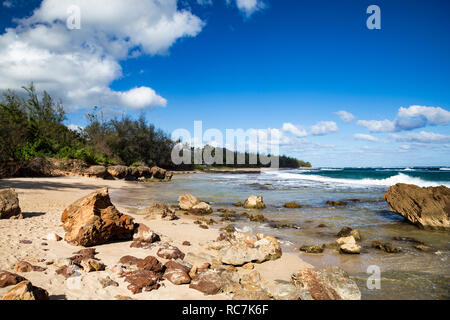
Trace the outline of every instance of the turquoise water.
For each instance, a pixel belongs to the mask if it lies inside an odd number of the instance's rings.
[[[262,195],[268,208],[255,213],[263,213],[270,223],[250,222],[246,219],[234,221],[233,225],[240,230],[247,230],[275,235],[283,245],[283,250],[297,253],[301,258],[317,267],[324,267],[330,265],[339,265],[357,280],[364,299],[450,299],[450,269],[448,265],[450,254],[450,237],[449,232],[422,230],[407,222],[400,216],[390,212],[383,197],[389,186],[399,182],[416,184],[422,186],[450,185],[450,171],[440,168],[323,168],[322,169],[265,171],[260,174],[203,174],[175,175],[173,181],[169,183],[131,184],[127,190],[115,196],[119,203],[132,209],[147,207],[157,200],[176,205],[179,195],[188,191],[201,199],[210,202],[214,209],[226,208],[242,212],[249,210],[233,207],[233,203],[244,200],[251,195]],[[330,249],[326,249],[323,254],[308,254],[299,252],[298,248],[303,245],[327,243],[334,242],[337,238],[336,234],[344,226],[358,228],[362,236],[361,244],[363,249],[360,255],[342,255]],[[378,265],[382,273],[381,290],[370,290],[366,287],[367,269],[370,265]],[[388,242],[402,250],[400,254],[390,254],[371,248],[372,240]],[[394,240],[394,237],[411,237],[433,248],[432,252],[417,251],[411,242]],[[288,228],[278,229],[272,227],[270,222],[278,222],[296,224],[300,229]],[[282,204],[293,200],[304,206],[298,209],[285,209]],[[326,204],[326,200],[347,201],[348,206],[334,207]],[[220,213],[214,212],[211,217],[221,225],[226,223],[220,221]],[[348,201],[359,198],[359,202]],[[319,228],[320,223],[326,226]]]

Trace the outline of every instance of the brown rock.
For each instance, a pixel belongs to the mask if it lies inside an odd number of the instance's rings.
[[[134,229],[134,224],[132,218],[119,212],[111,202],[107,187],[96,191],[80,199],[68,207],[63,213],[61,218],[66,233],[65,240],[72,245],[91,246],[102,244],[112,240],[125,239],[131,239]]]
[[[97,165],[98,166],[93,166],[89,167],[86,171],[86,175],[90,177],[104,178],[107,172],[106,167]]]
[[[379,241],[373,241],[372,243],[372,247],[386,252],[389,253],[398,253],[402,251],[401,249],[394,247],[388,243],[384,243],[384,244]]]
[[[126,287],[134,294],[140,293],[143,291],[149,291],[154,290],[159,288],[159,282],[160,276],[156,273],[152,271],[146,270],[138,270],[130,272],[125,274],[125,282],[127,282],[130,284]]]
[[[188,241],[183,241],[182,245],[186,246],[190,246],[192,244]]]
[[[170,221],[178,219],[174,211],[169,208],[165,203],[154,203],[148,208],[144,212],[148,214],[145,218],[146,220],[159,219],[168,220]]]
[[[324,250],[324,246],[322,245],[310,245],[308,246],[307,245],[300,247],[299,251],[303,251],[307,253],[322,253]]]
[[[294,201],[286,203],[283,206],[286,208],[301,208],[302,206]]]
[[[219,293],[222,286],[220,276],[217,272],[211,271],[208,271],[197,274],[191,281],[189,287],[193,289],[197,290],[207,295],[213,295]]]
[[[136,226],[134,231],[133,240],[138,241],[150,243],[160,241],[160,236],[154,232],[144,224],[141,223]]]
[[[26,280],[25,278],[19,275],[3,270],[1,271],[0,272],[0,288],[3,288],[8,286],[15,285],[21,282]]]
[[[41,288],[33,286],[29,280],[25,280],[14,286],[12,289],[11,289],[3,296],[2,300],[48,300],[49,295],[47,291]]]
[[[310,268],[305,269],[301,270],[296,274],[292,278],[294,285],[300,289],[302,300],[342,300],[342,299],[335,290],[327,285],[321,281],[317,272]]]
[[[172,246],[168,245],[170,246],[163,247],[158,250],[157,255],[162,258],[167,259],[184,259],[185,255],[184,253],[180,251],[177,247]]]
[[[29,263],[25,261],[19,261],[15,266],[15,270],[16,272],[20,272],[22,273],[35,271],[40,272],[44,271],[47,269],[38,266],[34,266]]]
[[[358,241],[362,239],[361,238],[360,233],[358,229],[353,229],[349,227],[344,227],[338,232],[337,236],[342,237],[344,237],[353,236],[357,242]]]
[[[118,287],[119,285],[116,281],[112,280],[108,275],[108,277],[100,279],[99,280],[99,281],[103,288],[110,287],[108,286],[113,286]]]
[[[87,272],[104,271],[106,267],[102,262],[96,259],[86,259],[81,262],[81,265],[84,271]]]
[[[243,205],[244,208],[251,209],[264,209],[266,206],[263,201],[263,197],[261,196],[255,196],[253,195],[248,198],[245,201]]]
[[[402,216],[420,228],[443,229],[448,230],[450,227],[450,189],[444,186],[422,188],[415,185],[399,183],[390,187],[384,197],[388,204],[391,211]]]
[[[334,201],[328,200],[330,201],[326,201],[326,204],[332,206],[346,206],[347,204],[347,202],[345,201]]]
[[[176,285],[188,284],[192,281],[188,273],[182,269],[176,269],[170,268],[172,269],[167,269],[165,273],[164,274],[164,278],[168,280],[172,283]]]
[[[166,170],[158,167],[156,166],[155,166],[151,168],[152,177],[156,179],[160,179],[162,180],[166,178]]]
[[[128,168],[128,167],[121,165],[116,165],[114,166],[109,166],[107,169],[108,174],[114,178],[118,179],[122,179],[126,177],[127,176],[129,171]]]
[[[167,264],[163,265],[166,267],[166,270],[171,269],[179,269],[187,273],[189,273],[191,270],[192,266],[189,264],[181,260],[173,261],[175,260],[171,260],[165,263]]]
[[[189,210],[200,202],[200,200],[194,196],[188,193],[186,193],[179,196],[178,201],[179,207],[184,210]]]
[[[10,188],[11,189],[1,189],[0,192],[0,219],[8,219],[12,217],[20,217],[21,215],[21,209],[20,209],[18,196],[14,189]]]

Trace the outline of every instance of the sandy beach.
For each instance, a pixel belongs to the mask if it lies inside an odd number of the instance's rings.
[[[64,277],[55,273],[56,269],[77,251],[83,248],[70,245],[64,241],[51,241],[43,240],[48,233],[55,233],[64,238],[64,232],[61,221],[61,213],[73,202],[99,188],[108,187],[112,201],[122,213],[131,215],[139,223],[144,223],[161,237],[161,243],[167,242],[177,247],[184,253],[207,253],[212,255],[216,253],[204,246],[205,241],[216,239],[220,231],[212,226],[207,229],[201,229],[194,222],[194,218],[186,216],[174,221],[154,220],[144,220],[143,216],[127,212],[127,209],[116,205],[115,196],[119,190],[130,186],[130,182],[79,177],[60,177],[56,178],[17,178],[0,180],[0,188],[14,188],[18,194],[24,219],[12,220],[0,220],[0,269],[14,272],[14,265],[18,262],[24,260],[47,269],[41,272],[18,273],[36,285],[49,291],[50,299],[114,299],[118,296],[140,299],[230,299],[231,295],[221,294],[208,296],[185,285],[175,285],[166,280],[162,281],[160,289],[133,295],[127,288],[127,284],[110,270],[122,256],[129,255],[141,258],[151,255],[156,256],[158,244],[149,249],[130,248],[131,241],[117,242],[94,246],[98,253],[97,257],[106,265],[106,270],[82,274],[80,287],[73,288]],[[292,274],[301,269],[311,266],[300,259],[297,254],[283,253],[282,258],[255,265],[255,269],[259,272],[266,285],[270,286],[279,281],[289,281]],[[99,280],[108,276],[120,285],[103,288]],[[242,274],[251,271],[238,267],[236,272]],[[2,288],[0,292],[1,296],[10,288]],[[183,241],[190,241],[190,246],[183,245]],[[158,258],[163,264],[168,260]],[[132,185],[136,189],[136,182]]]

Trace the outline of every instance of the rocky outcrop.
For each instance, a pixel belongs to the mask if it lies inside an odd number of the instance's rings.
[[[107,167],[107,173],[112,177],[116,179],[122,179],[126,178],[129,174],[130,171],[128,167],[127,166],[119,165],[114,165],[116,166],[111,166]]]
[[[304,245],[299,248],[299,250],[308,253],[322,253],[324,250],[325,245]]]
[[[336,243],[339,245],[339,249],[340,253],[353,254],[359,254],[361,250],[361,246],[359,246],[356,242],[355,238],[353,236],[349,236],[347,237],[342,237],[336,240]]]
[[[266,206],[263,201],[263,197],[262,196],[258,196],[252,195],[246,199],[243,205],[244,208],[251,209],[264,209]]]
[[[344,227],[338,232],[337,236],[342,237],[344,237],[353,236],[357,242],[358,241],[361,240],[361,236],[359,230],[357,229],[353,229],[349,227]]]
[[[388,253],[398,253],[402,251],[401,249],[395,247],[388,243],[383,243],[379,241],[372,241],[372,248],[378,249],[384,251]]]
[[[261,263],[268,260],[274,260],[280,258],[282,254],[281,248],[278,242],[274,237],[261,234],[257,234],[256,237],[235,231],[233,234],[223,234],[215,241],[208,242],[208,247],[211,249],[218,250],[218,254],[222,263],[231,265],[240,266],[249,262],[256,262]]]
[[[119,212],[111,202],[107,187],[96,191],[80,199],[64,210],[61,219],[64,229],[66,232],[65,241],[73,245],[83,246],[87,247],[101,244],[115,240],[128,240],[132,238],[134,230],[134,224],[132,218]]]
[[[450,230],[450,189],[444,186],[436,187],[430,187],[422,188],[415,185],[399,183],[390,187],[384,197],[388,204],[391,211],[402,216],[412,223],[421,228],[441,229]]]
[[[357,285],[343,270],[338,267],[330,267],[318,271],[308,268],[301,270],[292,276],[292,282],[298,289],[300,299],[305,300],[361,300],[361,294]]]
[[[188,193],[187,193],[180,195],[178,198],[178,203],[179,207],[183,210],[189,210],[200,202],[200,200],[196,197]]]
[[[6,219],[18,217],[21,217],[21,209],[20,209],[18,196],[14,189],[10,188],[11,189],[0,189],[0,219]]]
[[[170,208],[164,203],[154,203],[148,208],[142,211],[142,213],[146,214],[145,219],[148,220],[159,219],[172,221],[170,220],[177,220],[178,218],[176,214],[175,215],[175,211]]]
[[[46,290],[38,287],[33,286],[31,282],[27,280],[25,280],[14,286],[12,289],[11,289],[3,296],[2,300],[48,300],[49,295]]]

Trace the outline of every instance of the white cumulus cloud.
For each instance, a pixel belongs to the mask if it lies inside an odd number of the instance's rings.
[[[282,127],[282,130],[290,133],[298,137],[304,137],[308,135],[307,131],[302,127],[300,126],[296,126],[291,123],[284,123]]]
[[[358,140],[361,140],[375,142],[379,141],[379,139],[378,138],[368,134],[364,134],[358,133],[356,134],[354,134],[353,137]]]
[[[400,107],[398,114],[399,117],[409,118],[420,117],[425,118],[430,125],[446,125],[450,123],[450,112],[442,108],[438,107],[431,107],[414,105],[408,108]]]
[[[0,89],[18,89],[32,81],[38,89],[47,91],[51,94],[63,99],[64,104],[72,109],[96,105],[131,108],[139,108],[165,106],[167,101],[149,87],[132,88],[127,91],[115,91],[110,88],[110,84],[122,76],[121,61],[140,54],[154,55],[167,53],[169,48],[181,37],[194,37],[202,30],[204,23],[189,11],[177,9],[177,0],[138,0],[120,1],[98,0],[94,1],[84,0],[44,0],[29,18],[18,20],[17,28],[8,28],[0,37]],[[74,5],[80,8],[81,30],[71,30],[67,28],[66,21],[70,14],[67,9]]]
[[[324,135],[328,133],[336,132],[338,131],[338,127],[336,123],[332,121],[321,121],[311,127],[310,134],[313,135]]]
[[[449,142],[450,140],[450,136],[445,135],[431,132],[423,131],[419,131],[421,132],[413,133],[408,133],[404,135],[396,134],[390,134],[390,138],[391,137],[398,141],[408,142],[431,143],[442,143]]]
[[[351,113],[344,110],[342,110],[334,113],[340,117],[340,119],[345,122],[350,122],[354,120],[355,118],[355,116]]]

